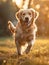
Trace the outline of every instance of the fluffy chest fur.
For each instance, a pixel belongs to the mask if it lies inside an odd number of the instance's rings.
[[[15,32],[15,36],[16,42],[17,40],[20,44],[24,45],[25,43],[30,41],[33,40],[34,36],[33,32],[34,32],[35,27],[34,26],[30,26],[25,29],[25,28],[21,26],[22,25],[18,23],[16,27],[17,28]]]

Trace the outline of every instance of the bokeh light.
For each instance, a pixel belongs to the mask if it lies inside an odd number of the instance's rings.
[[[49,14],[47,16],[49,19]]]
[[[34,7],[37,9],[40,9],[40,4],[38,4]]]
[[[47,5],[45,8],[45,11],[48,11],[49,9],[49,7]]]
[[[15,2],[18,7],[21,8],[22,6],[22,4],[23,0],[12,0],[12,2]]]

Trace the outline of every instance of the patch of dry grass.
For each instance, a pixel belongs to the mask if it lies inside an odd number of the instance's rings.
[[[16,47],[13,39],[9,38],[4,38],[6,39],[0,39],[0,65],[49,65],[49,39],[37,39],[32,49],[28,55],[24,55],[18,58],[16,54]]]

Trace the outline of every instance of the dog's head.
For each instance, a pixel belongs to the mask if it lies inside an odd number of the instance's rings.
[[[23,24],[25,25],[25,24],[29,25],[33,23],[33,21],[35,21],[38,17],[39,12],[38,14],[38,12],[31,8],[29,9],[23,9],[19,10],[16,14],[16,18]]]

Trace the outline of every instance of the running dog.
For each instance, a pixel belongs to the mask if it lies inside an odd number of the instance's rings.
[[[8,27],[13,34],[14,34],[15,42],[17,49],[18,55],[22,55],[25,51],[26,54],[28,54],[31,48],[34,44],[37,30],[37,26],[36,26],[35,22],[39,15],[39,13],[33,9],[32,8],[28,9],[21,9],[17,12],[15,16],[16,16],[16,18],[18,21],[15,27],[11,21],[8,21]]]

